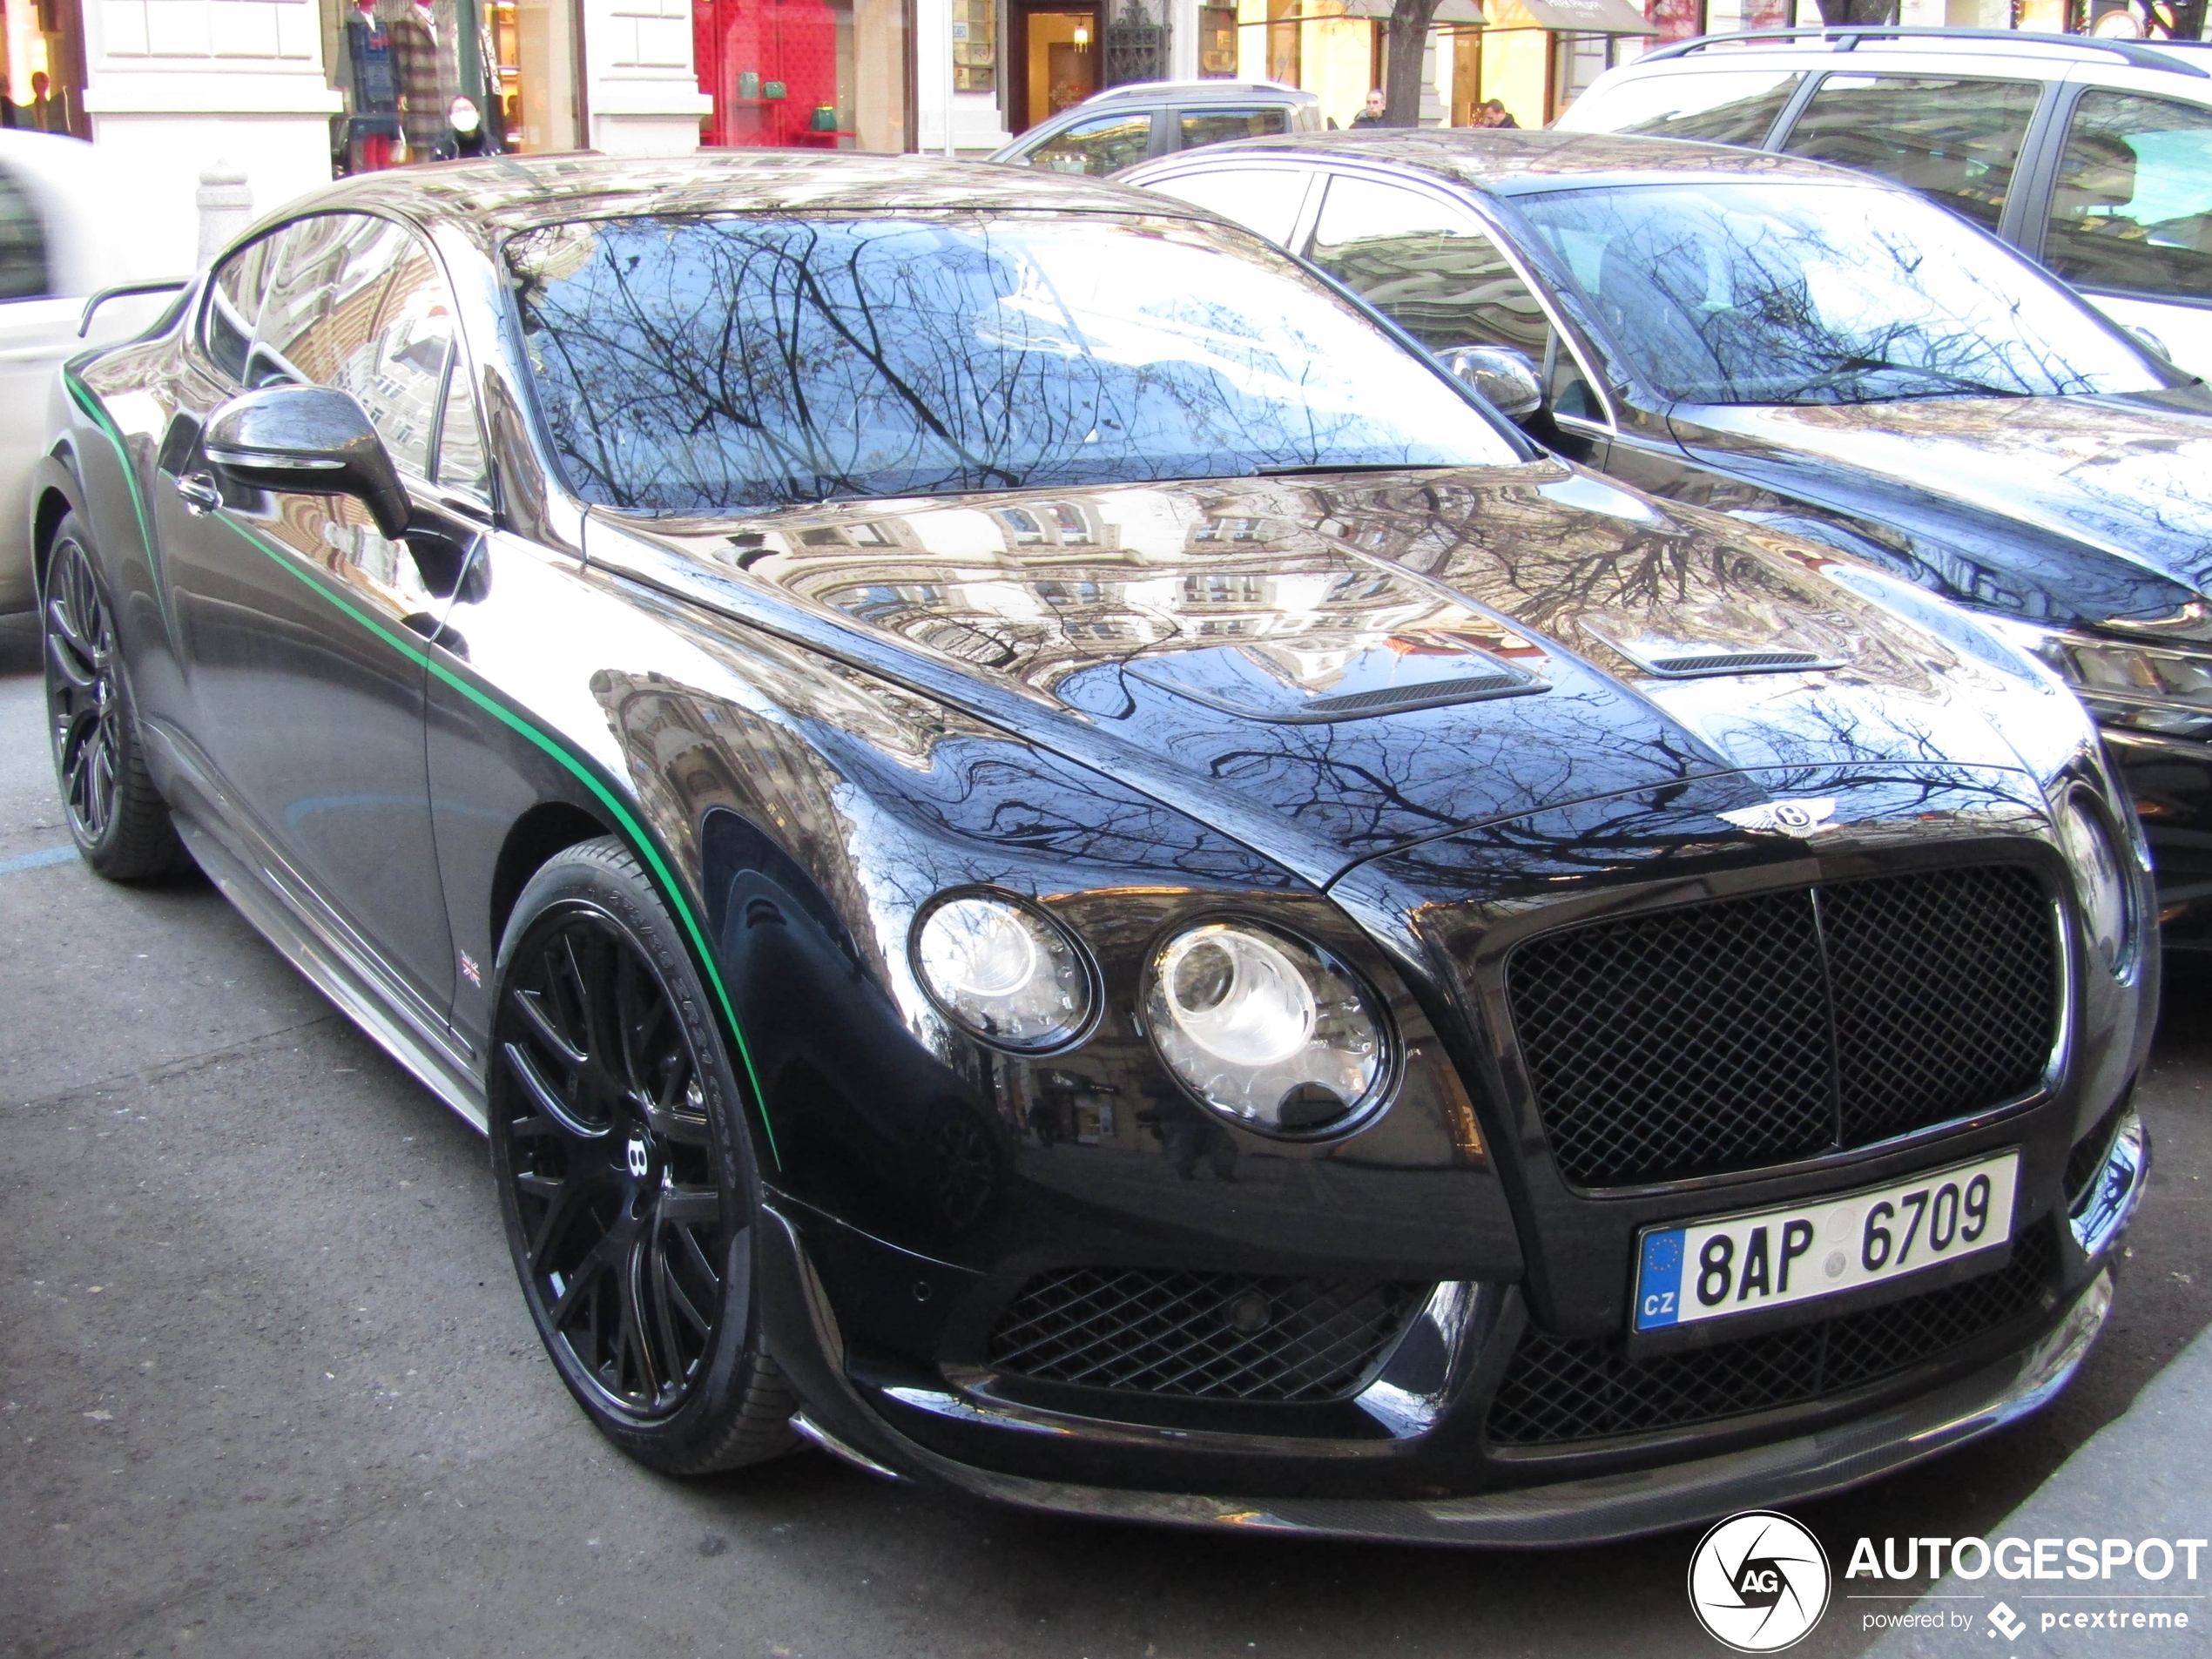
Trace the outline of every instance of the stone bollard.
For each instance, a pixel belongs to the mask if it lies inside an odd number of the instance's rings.
[[[199,218],[198,266],[206,267],[251,219],[253,204],[253,192],[245,172],[228,161],[219,159],[201,172],[196,198]]]

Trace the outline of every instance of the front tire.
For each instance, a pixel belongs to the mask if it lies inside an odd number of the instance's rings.
[[[705,995],[676,927],[632,855],[612,838],[581,844],[553,857],[523,889],[502,943],[489,1094],[491,1156],[512,1253],[533,1319],[563,1381],[601,1431],[634,1459],[668,1474],[695,1474],[761,1461],[792,1449],[795,1397],[762,1345],[753,1285],[759,1187],[738,1090]]]
[[[42,627],[49,722],[57,778],[72,838],[85,863],[105,880],[130,881],[171,874],[188,863],[168,812],[148,772],[124,675],[118,637],[83,523],[71,512],[57,526],[43,584]]]

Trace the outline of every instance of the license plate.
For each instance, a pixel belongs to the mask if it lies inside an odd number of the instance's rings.
[[[1885,1187],[1647,1231],[1641,1234],[1634,1329],[1647,1332],[1764,1311],[1897,1280],[2002,1246],[2009,1242],[2019,1155],[2013,1152],[1926,1174]]]

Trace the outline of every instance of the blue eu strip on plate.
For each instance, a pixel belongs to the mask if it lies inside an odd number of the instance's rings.
[[[1684,1236],[1683,1229],[1646,1234],[1643,1239],[1638,1281],[1635,1328],[1641,1331],[1669,1327],[1677,1322]]]

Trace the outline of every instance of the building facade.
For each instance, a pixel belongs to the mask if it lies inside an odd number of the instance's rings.
[[[1151,78],[1272,78],[1313,91],[1329,119],[1347,125],[1382,74],[1388,0],[0,0],[0,124],[71,133],[118,154],[138,199],[121,206],[144,231],[147,268],[190,269],[198,245],[197,189],[209,171],[242,173],[257,212],[342,172],[486,151],[676,153],[704,145],[979,154],[1105,85]],[[1424,123],[1476,125],[1494,99],[1522,127],[1545,125],[1606,68],[1660,40],[1819,20],[1814,0],[1445,0],[1422,61]],[[2126,0],[1900,0],[1900,22],[2054,30],[2125,23]]]

